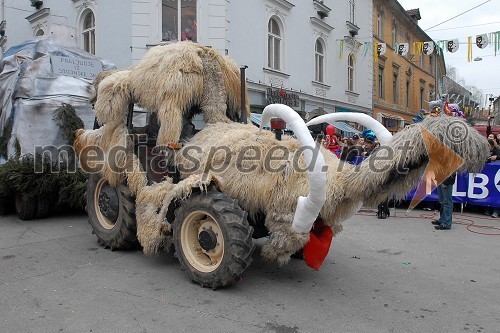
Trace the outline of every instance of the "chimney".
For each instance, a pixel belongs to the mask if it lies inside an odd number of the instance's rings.
[[[416,22],[414,23],[418,23],[418,19],[419,21],[421,18],[420,12],[418,7],[417,9],[411,9],[406,11],[406,13]]]

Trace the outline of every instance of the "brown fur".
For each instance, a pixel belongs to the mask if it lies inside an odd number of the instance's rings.
[[[173,44],[157,46],[149,50],[140,62],[131,69],[100,74],[93,83],[97,86],[97,97],[95,101],[95,108],[99,124],[121,121],[126,118],[127,104],[136,103],[149,111],[158,112],[158,118],[161,124],[158,139],[158,144],[166,144],[179,141],[181,133],[183,117],[188,117],[192,107],[198,106],[202,112],[206,123],[227,122],[239,119],[241,115],[241,87],[239,69],[235,63],[227,57],[221,55],[213,49],[190,42],[181,42]],[[245,101],[247,115],[249,116],[248,97]]]
[[[220,189],[238,201],[242,208],[252,215],[263,212],[266,216],[265,224],[271,236],[264,246],[262,254],[267,259],[283,264],[287,262],[292,254],[301,248],[307,241],[310,235],[298,234],[291,228],[298,197],[307,195],[308,189],[307,172],[296,172],[292,167],[293,154],[300,146],[294,138],[286,137],[281,141],[276,141],[273,133],[260,130],[251,125],[235,124],[215,124],[206,128],[195,136],[191,141],[177,156],[177,163],[189,169],[193,166],[186,156],[191,155],[201,160],[199,169],[184,172],[184,176],[205,172],[210,165],[218,167],[224,163],[225,154],[221,151],[215,154],[208,164],[210,148],[228,146],[232,153],[231,161],[226,169],[214,174],[221,180]],[[396,135],[390,145],[396,153],[401,151],[397,148],[407,140],[414,149],[408,153],[404,162],[412,168],[406,176],[389,181],[396,170],[400,154],[389,160],[381,160],[377,162],[378,167],[386,166],[386,172],[377,172],[370,170],[368,160],[358,167],[339,161],[333,154],[321,147],[327,166],[327,198],[320,212],[323,221],[330,226],[335,234],[342,230],[342,222],[350,217],[365,203],[374,204],[395,193],[404,194],[411,190],[423,174],[425,167],[417,162],[425,160],[427,156],[419,126],[423,127],[438,137],[454,151],[465,158],[465,162],[459,171],[478,171],[483,164],[488,153],[486,142],[482,136],[469,126],[467,138],[454,145],[443,134],[453,121],[464,122],[455,118],[444,117],[427,120]],[[282,171],[271,173],[266,171],[264,165],[264,157],[270,149],[278,146],[285,147],[291,154],[284,160],[271,162],[274,167],[283,166]],[[262,153],[262,157],[255,162],[245,161],[236,164],[237,155],[250,146],[254,146]],[[252,173],[241,173],[237,168],[243,166],[249,169],[253,164],[256,168]],[[202,148],[201,154],[189,148],[195,146]],[[254,152],[250,152],[245,156],[252,156]],[[299,161],[304,164],[302,157]]]

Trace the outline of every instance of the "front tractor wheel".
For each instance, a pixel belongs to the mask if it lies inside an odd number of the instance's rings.
[[[236,281],[251,263],[254,246],[252,236],[253,228],[247,223],[247,214],[237,205],[236,201],[217,191],[213,190],[204,193],[195,193],[176,210],[174,225],[174,243],[177,256],[183,269],[193,281],[205,287],[210,287],[214,289],[230,285]]]
[[[96,174],[90,174],[87,185],[87,209],[89,218],[89,222],[101,245],[112,250],[119,249],[127,249],[136,247],[139,245],[136,234],[135,201],[128,187],[122,184],[117,187],[112,187],[107,181]]]

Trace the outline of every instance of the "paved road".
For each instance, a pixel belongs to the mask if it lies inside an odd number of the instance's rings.
[[[465,225],[455,225],[451,231],[435,231],[427,220],[418,217],[423,211],[406,212],[398,209],[396,218],[379,220],[372,214],[360,214],[344,223],[344,230],[335,238],[329,255],[319,272],[311,270],[299,259],[280,269],[259,259],[258,255],[239,283],[228,289],[214,291],[202,288],[188,281],[175,258],[168,253],[148,258],[139,252],[113,252],[99,248],[84,215],[67,215],[36,221],[20,221],[14,215],[0,218],[0,332],[275,332],[282,333],[305,332],[500,332],[500,237],[480,235],[468,231]],[[480,223],[500,227],[500,220],[485,220],[479,214],[470,219]]]

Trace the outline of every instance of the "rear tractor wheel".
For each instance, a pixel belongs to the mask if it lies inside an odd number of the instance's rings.
[[[122,184],[117,187],[113,187],[103,178],[96,174],[90,174],[87,184],[87,211],[89,218],[89,222],[101,245],[112,250],[133,248],[139,245],[136,234],[135,200],[128,187]]]

